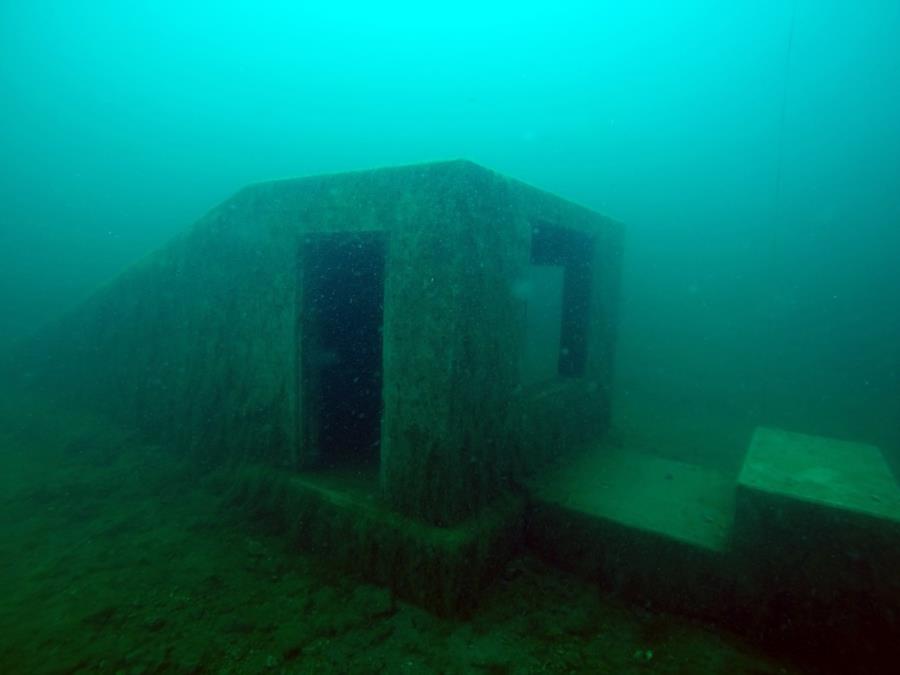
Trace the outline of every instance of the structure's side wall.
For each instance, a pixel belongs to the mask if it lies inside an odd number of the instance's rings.
[[[524,318],[510,286],[527,254],[528,239],[508,208],[508,183],[503,178],[468,163],[458,162],[432,168],[429,188],[405,217],[395,222],[389,249],[384,324],[384,412],[382,432],[382,480],[387,498],[401,511],[439,525],[454,523],[482,509],[509,481],[514,445],[511,408],[517,382],[518,348]]]
[[[186,235],[135,266],[30,343],[19,353],[19,362],[27,367],[29,385],[55,398],[103,410],[124,423],[136,425],[152,437],[196,452],[220,455],[224,453],[265,455],[280,463],[290,460],[294,432],[293,407],[293,256],[273,237],[260,235],[264,228],[246,226],[256,221],[252,203],[242,194],[209,214]]]
[[[609,426],[618,315],[623,234],[621,224],[578,205],[511,179],[510,184],[510,206],[514,209],[521,230],[530,234],[532,226],[546,224],[589,234],[593,247],[589,317],[587,337],[587,358],[584,373],[576,377],[559,376],[549,381],[525,386],[517,397],[516,410],[517,466],[525,473],[532,472],[543,463],[602,435]]]

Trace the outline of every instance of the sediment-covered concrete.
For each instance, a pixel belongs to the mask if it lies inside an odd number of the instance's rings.
[[[468,162],[457,161],[270,182],[249,186],[207,214],[185,234],[123,273],[78,307],[19,348],[14,359],[23,386],[60,401],[93,409],[193,454],[209,465],[246,460],[302,471],[316,468],[321,461],[315,388],[329,359],[309,355],[312,313],[304,308],[304,249],[307,237],[378,234],[384,245],[381,405],[379,456],[381,489],[385,502],[401,513],[437,525],[453,525],[480,513],[547,458],[600,435],[608,424],[622,228],[606,217]],[[566,314],[579,362],[551,381],[523,386],[522,359],[528,298],[516,291],[534,260],[534,233],[555,229],[580,238],[577,266],[553,250],[549,262],[572,268],[565,293],[588,306]]]

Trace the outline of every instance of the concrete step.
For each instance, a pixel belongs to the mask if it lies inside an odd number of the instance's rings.
[[[728,554],[734,511],[734,481],[715,471],[645,453],[598,446],[533,482],[526,540],[539,555],[640,602],[697,615],[715,616],[732,582]]]
[[[284,537],[299,549],[316,555],[338,568],[356,572],[371,581],[388,587],[399,596],[441,615],[458,617],[467,615],[476,607],[484,591],[502,570],[509,559],[521,551],[523,536],[524,501],[520,496],[501,499],[472,518],[453,527],[436,527],[396,512],[380,499],[377,474],[331,470],[299,474],[262,465],[244,467],[237,471],[230,486],[230,503],[247,510],[259,524]]]
[[[733,545],[737,569],[739,606],[748,610],[745,619],[758,632],[783,641],[799,641],[830,648],[842,644],[848,655],[871,651],[867,658],[900,635],[900,489],[878,448],[870,445],[820,437],[760,426],[754,432],[738,482]]]
[[[640,452],[597,447],[551,473],[535,484],[534,499],[553,503],[568,509],[712,551],[724,551],[727,547],[733,520],[734,498],[734,482],[723,475],[713,470]]]
[[[739,489],[744,498],[764,504],[774,500],[781,503],[796,501],[825,517],[835,511],[845,512],[846,517],[883,521],[884,527],[893,528],[900,520],[900,489],[879,449],[870,445],[808,435],[773,428],[759,427],[754,432],[739,478]]]
[[[761,582],[769,589],[781,587],[792,593],[802,586],[822,598],[850,588],[860,588],[877,580],[882,590],[892,586],[900,588],[900,488],[878,448],[870,445],[814,436],[772,428],[759,427],[754,432],[738,482],[734,545],[745,564],[752,564],[762,576]]]

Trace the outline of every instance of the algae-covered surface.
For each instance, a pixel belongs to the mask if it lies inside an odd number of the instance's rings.
[[[17,411],[5,410],[0,422],[0,670],[5,673],[364,673],[387,672],[432,673],[787,673],[796,671],[767,659],[736,638],[716,633],[710,628],[618,604],[593,587],[528,558],[514,559],[471,619],[459,621],[438,618],[417,607],[393,600],[387,591],[331,568],[328,561],[302,555],[265,533],[226,502],[226,473],[204,473],[165,449],[142,444],[137,437],[72,414],[31,415],[20,404]]]
[[[740,483],[750,489],[759,490],[834,508],[846,510],[900,524],[900,489],[879,449],[870,445],[808,435],[772,428],[758,427],[754,433],[740,477]]]
[[[635,529],[658,533],[695,546],[715,551],[726,551],[731,533],[734,505],[734,483],[717,471],[644,453],[597,446],[582,454],[567,465],[539,477],[536,497],[592,516],[624,524]]]

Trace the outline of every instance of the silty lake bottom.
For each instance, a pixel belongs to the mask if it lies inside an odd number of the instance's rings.
[[[287,547],[281,538],[265,534],[265,525],[230,505],[225,482],[162,448],[144,445],[133,435],[96,418],[23,403],[5,404],[2,413],[0,556],[4,562],[0,579],[0,661],[8,673],[253,673],[257,672],[438,673],[711,673],[782,674],[807,672],[725,631],[614,600],[594,587],[525,555],[511,560],[472,616],[465,620],[442,619],[413,605],[392,599],[389,592]]]

